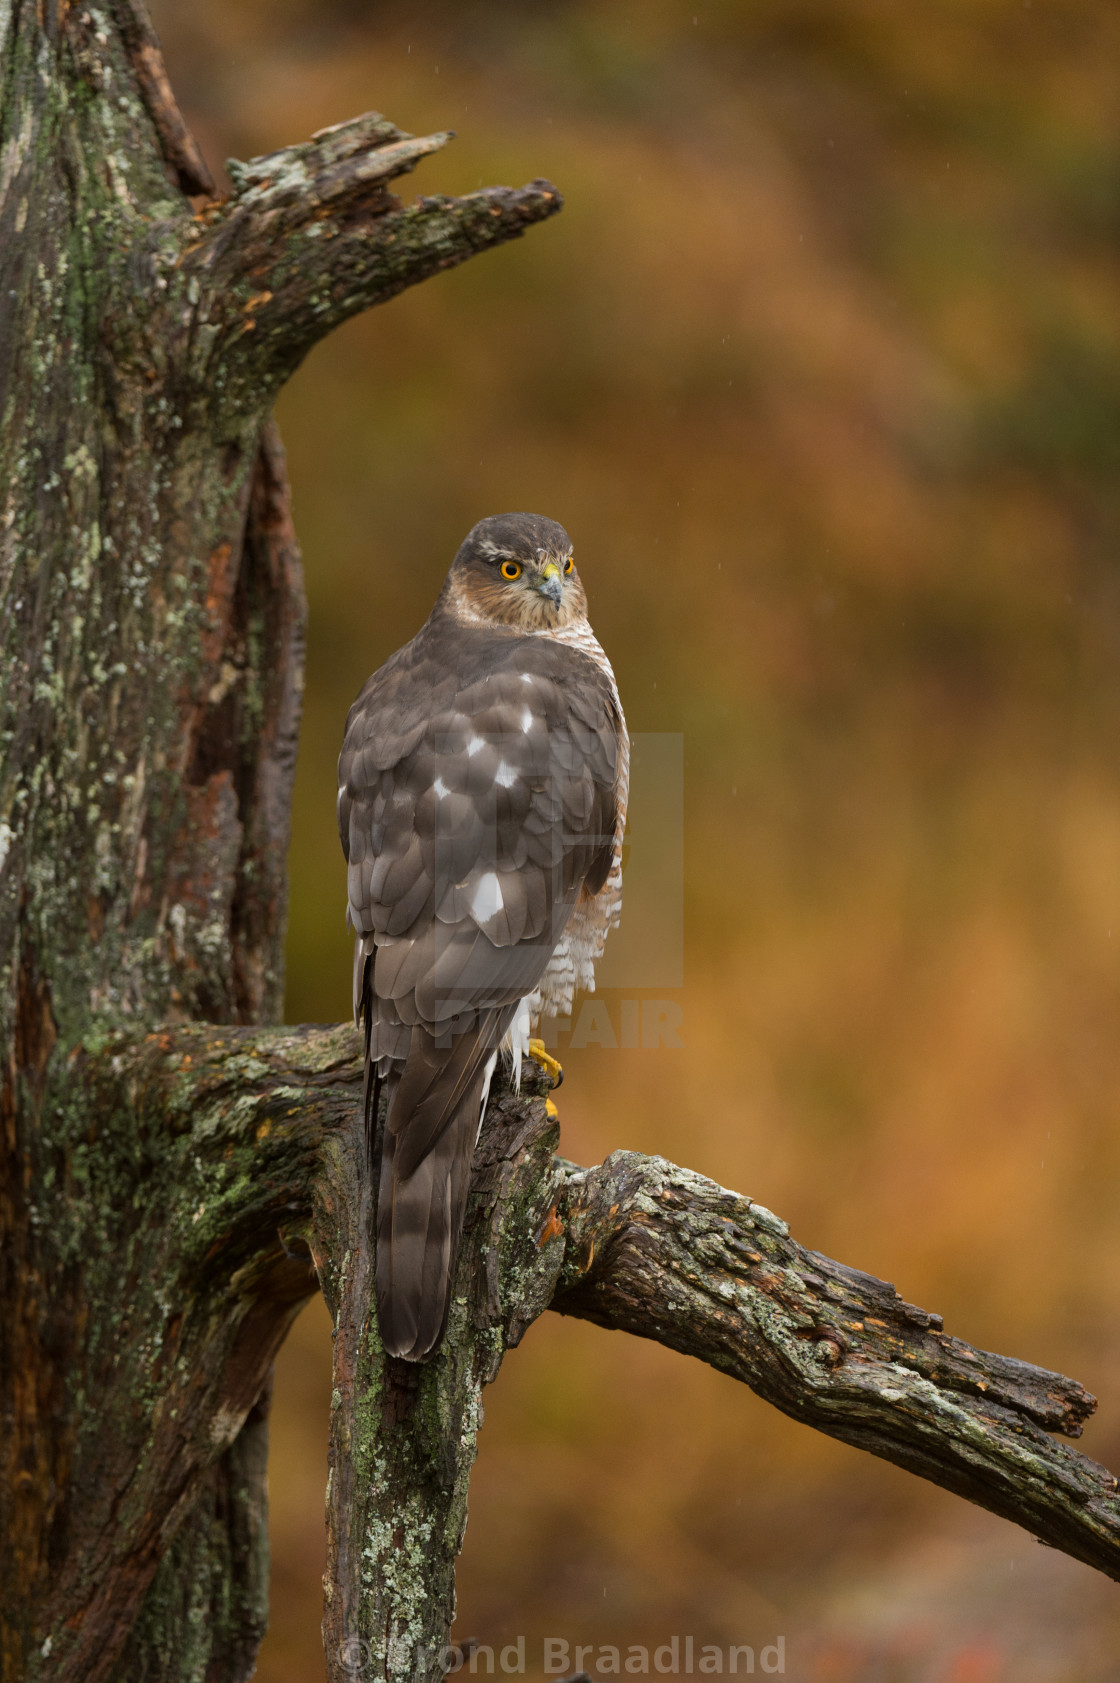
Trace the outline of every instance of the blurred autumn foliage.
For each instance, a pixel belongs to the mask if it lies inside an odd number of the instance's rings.
[[[343,872],[334,829],[334,766],[346,709],[369,671],[419,626],[464,531],[486,512],[536,508],[568,526],[634,731],[684,733],[686,765],[684,1050],[579,1049],[566,1056],[564,1151],[588,1162],[619,1146],[666,1153],[778,1209],[803,1241],[891,1279],[971,1341],[1075,1373],[1103,1399],[1086,1451],[1120,1468],[1120,471],[1120,11],[1094,0],[752,0],[359,5],[358,0],[163,0],[154,8],[175,85],[211,161],[260,153],[373,106],[413,132],[452,127],[460,137],[415,178],[417,193],[550,176],[568,201],[555,222],[356,321],[316,351],[280,400],[312,605],[309,680],[293,842],[289,1017],[336,1020],[349,1010]],[[525,1633],[532,1671],[545,1633],[584,1643],[787,1642],[787,1676],[824,1683],[1101,1683],[1114,1677],[1120,1622],[1113,1586],[950,1497],[788,1423],[726,1380],[655,1348],[547,1316],[489,1393],[455,1628],[495,1645]],[[312,1683],[323,1676],[318,1634],[330,1331],[317,1305],[299,1323],[279,1362],[272,1470],[275,1611],[259,1674],[264,1683]]]

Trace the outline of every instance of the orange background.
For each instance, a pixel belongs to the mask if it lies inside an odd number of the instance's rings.
[[[567,525],[634,731],[684,733],[686,774],[684,1050],[571,1052],[561,1111],[566,1155],[591,1162],[618,1146],[665,1153],[769,1204],[805,1243],[890,1278],[968,1340],[1074,1373],[1103,1399],[1084,1448],[1120,1467],[1120,1035],[1120,572],[1117,567],[1120,449],[1120,12],[1091,0],[817,0],[360,5],[354,0],[162,0],[155,8],[173,79],[210,160],[258,154],[373,106],[413,133],[452,126],[460,137],[403,189],[450,192],[549,175],[568,200],[558,219],[352,323],[313,353],[280,400],[311,602],[308,690],[293,839],[289,1017],[336,1020],[349,1009],[343,870],[334,828],[334,766],[346,711],[365,676],[420,625],[463,533],[486,512],[534,508]],[[1112,1584],[960,1501],[790,1423],[725,1378],[656,1347],[548,1316],[511,1357],[488,1399],[460,1584],[459,1634],[497,1645],[525,1633],[532,1663],[546,1633],[585,1643],[787,1643],[786,1676],[828,1683],[1099,1683],[1115,1678],[1120,1618]],[[264,1683],[313,1683],[324,1675],[318,1633],[330,1352],[324,1310],[303,1315],[278,1363],[272,1458],[273,1622],[258,1672]]]

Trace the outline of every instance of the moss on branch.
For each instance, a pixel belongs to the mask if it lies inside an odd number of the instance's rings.
[[[176,106],[142,0],[70,7],[17,0],[0,9],[0,294],[0,953],[0,1668],[5,1676],[112,1677],[127,1639],[129,1671],[154,1683],[241,1683],[260,1636],[264,1493],[257,1410],[273,1349],[313,1280],[296,1231],[308,1218],[312,1160],[329,1151],[331,1105],[354,1109],[346,1078],[324,1070],[311,1134],[300,1124],[317,1078],[299,1048],[246,1050],[235,1037],[185,1046],[144,1039],[147,1024],[275,1021],[282,1003],[288,818],[302,677],[303,598],[281,449],[267,419],[273,394],[312,342],[345,316],[519,232],[560,205],[548,187],[399,206],[387,186],[443,138],[411,140],[382,119],[352,123],[234,173],[236,193],[198,208],[185,195],[209,192],[208,169]]]
[[[661,1159],[620,1152],[585,1171],[553,1156],[558,1134],[536,1089],[496,1091],[481,1135],[448,1335],[435,1360],[418,1368],[384,1358],[373,1312],[370,1184],[358,1114],[360,1047],[351,1027],[235,1031],[195,1025],[86,1044],[73,1073],[93,1112],[118,1121],[93,1140],[72,1140],[71,1175],[102,1179],[100,1203],[130,1204],[137,1235],[159,1228],[158,1290],[137,1279],[126,1247],[89,1256],[102,1299],[118,1294],[113,1359],[161,1377],[134,1396],[149,1411],[140,1434],[105,1457],[102,1422],[77,1447],[92,1470],[87,1502],[121,1501],[108,1575],[103,1566],[76,1645],[66,1646],[75,1607],[58,1606],[60,1677],[86,1676],[92,1638],[139,1570],[134,1551],[170,1529],[190,1479],[200,1484],[250,1412],[292,1313],[319,1281],[335,1321],[326,1632],[330,1677],[342,1678],[358,1653],[376,1676],[436,1679],[453,1611],[454,1565],[463,1531],[483,1390],[528,1325],[548,1307],[653,1339],[716,1366],[805,1424],[901,1465],[1017,1522],[1056,1547],[1120,1578],[1120,1510],[1114,1477],[1049,1434],[1078,1435],[1094,1401],[1075,1381],[971,1347],[945,1333],[938,1316],[905,1303],[889,1284],[799,1247],[781,1220],[757,1204]]]
[[[403,207],[388,186],[454,137],[448,132],[421,137],[406,135],[378,113],[370,113],[322,132],[308,142],[229,167],[235,188],[232,198],[209,209],[179,263],[180,275],[198,289],[193,337],[197,352],[194,379],[239,398],[245,383],[271,396],[315,342],[350,316],[488,248],[520,236],[527,227],[556,213],[562,206],[561,194],[548,182],[539,180],[521,188],[494,187],[462,197],[429,196]]]
[[[940,1317],[904,1302],[890,1284],[799,1246],[781,1220],[750,1200],[660,1159],[618,1151],[598,1169],[569,1171],[567,1255],[553,1309],[656,1340],[726,1372],[795,1419],[924,1477],[1028,1529],[1049,1544],[1120,1580],[1120,1502],[1113,1474],[1049,1436],[1053,1431],[1076,1437],[1097,1404],[1078,1382],[1000,1355],[981,1351],[944,1332]]]

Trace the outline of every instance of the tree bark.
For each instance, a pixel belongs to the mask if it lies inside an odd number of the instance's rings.
[[[530,1079],[520,1097],[504,1090],[491,1102],[480,1142],[448,1335],[435,1361],[418,1367],[383,1357],[373,1312],[358,1035],[350,1028],[237,1029],[190,1026],[91,1037],[73,1056],[71,1082],[84,1114],[116,1118],[117,1149],[130,1159],[134,1139],[160,1143],[144,1214],[122,1264],[143,1253],[153,1266],[147,1283],[127,1271],[130,1342],[119,1358],[137,1368],[158,1347],[151,1373],[163,1396],[154,1421],[120,1422],[82,1488],[82,1501],[117,1548],[97,1563],[98,1593],[71,1648],[72,1603],[59,1595],[52,1608],[52,1676],[79,1677],[119,1626],[140,1621],[130,1641],[150,1669],[177,1600],[198,1593],[198,1533],[207,1539],[206,1563],[236,1559],[241,1626],[226,1616],[213,1634],[223,1658],[260,1613],[261,1570],[214,1449],[252,1457],[256,1441],[243,1441],[275,1350],[299,1305],[320,1285],[335,1318],[325,1637],[331,1683],[354,1677],[435,1680],[446,1670],[455,1560],[461,1543],[483,1391],[532,1321],[548,1307],[665,1343],[736,1378],[794,1418],[929,1479],[1026,1527],[1042,1540],[1120,1580],[1120,1501],[1114,1476],[1050,1435],[1078,1436],[1095,1403],[1076,1381],[972,1347],[944,1332],[939,1317],[901,1301],[891,1285],[800,1247],[770,1211],[666,1160],[618,1152],[590,1171],[553,1156],[558,1133]],[[196,1522],[160,1566],[158,1610],[142,1590],[155,1538],[174,1529],[176,1502],[194,1476]],[[113,1473],[126,1481],[127,1515],[115,1525]],[[112,1676],[166,1676],[141,1666]]]
[[[401,205],[389,185],[449,137],[414,140],[372,115],[245,166],[232,165],[233,196],[190,203],[213,184],[174,101],[142,0],[80,6],[13,0],[0,6],[0,1006],[0,1548],[0,1668],[6,1677],[233,1679],[249,1676],[265,1617],[264,1449],[267,1381],[273,1350],[314,1281],[306,1261],[275,1256],[275,1225],[236,1259],[250,1284],[232,1284],[229,1250],[206,1257],[208,1182],[189,1209],[168,1177],[180,1158],[166,1124],[75,1086],[76,1052],[122,1024],[274,1022],[281,1011],[289,807],[302,678],[303,595],[281,451],[268,417],[274,394],[315,340],[347,316],[517,233],[560,207],[548,183]]]
[[[964,1346],[883,1284],[802,1250],[769,1212],[665,1162],[618,1154],[590,1172],[561,1162],[540,1092],[494,1092],[479,1147],[449,1333],[435,1361],[418,1368],[384,1359],[372,1308],[369,1203],[358,1117],[360,1051],[351,1028],[278,1030],[286,897],[284,861],[302,678],[303,595],[281,449],[268,417],[274,395],[313,342],[342,319],[553,214],[561,200],[547,182],[401,205],[389,185],[448,137],[411,138],[372,114],[231,170],[233,195],[219,201],[173,98],[141,1],[0,0],[0,1191],[0,1665],[5,1679],[234,1683],[250,1675],[266,1616],[265,1454],[271,1361],[299,1306],[321,1288],[335,1317],[326,1639],[330,1679],[440,1677],[484,1385],[546,1306],[667,1342],[743,1380],[786,1412],[976,1500],[1119,1578],[1120,1522],[1113,1478],[1048,1435],[1078,1432],[1093,1402],[1074,1382]]]

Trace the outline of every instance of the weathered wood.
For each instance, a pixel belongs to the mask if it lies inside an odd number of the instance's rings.
[[[310,1241],[335,1327],[328,1497],[328,1558],[324,1637],[329,1683],[362,1677],[437,1683],[447,1669],[446,1645],[454,1611],[454,1571],[467,1521],[468,1485],[482,1413],[481,1390],[496,1377],[504,1353],[550,1302],[560,1261],[560,1247],[540,1241],[547,1228],[558,1128],[546,1117],[544,1097],[527,1078],[523,1095],[495,1094],[478,1147],[448,1333],[435,1358],[422,1366],[384,1357],[374,1307],[370,1177],[366,1171],[364,1138],[358,1123],[330,1141],[317,1191]]]
[[[530,1079],[521,1097],[496,1095],[479,1149],[449,1335],[437,1360],[421,1368],[383,1358],[372,1305],[358,1035],[351,1028],[260,1030],[184,1025],[149,1034],[92,1035],[72,1054],[70,1102],[79,1126],[71,1142],[70,1178],[98,1208],[108,1186],[128,1215],[108,1224],[96,1252],[85,1242],[82,1265],[113,1337],[84,1375],[96,1405],[84,1413],[73,1441],[68,1489],[81,1520],[67,1529],[42,1615],[44,1635],[27,1673],[68,1680],[114,1678],[126,1648],[136,1676],[161,1676],[160,1655],[170,1660],[169,1602],[199,1592],[201,1536],[237,1565],[250,1635],[260,1636],[260,1528],[237,1527],[229,1459],[259,1454],[239,1441],[266,1388],[273,1357],[297,1310],[321,1284],[335,1319],[335,1383],[331,1422],[330,1567],[325,1631],[331,1679],[351,1677],[354,1653],[362,1653],[370,1676],[438,1678],[453,1607],[454,1564],[462,1539],[483,1387],[552,1296],[562,1255],[552,1209],[556,1129]],[[252,1654],[244,1620],[182,1631],[194,1655]],[[153,1405],[106,1421],[102,1405],[118,1370],[140,1377]]]
[[[561,200],[546,183],[399,206],[384,185],[448,137],[411,141],[381,118],[364,118],[234,171],[239,190],[197,212],[164,175],[163,147],[132,71],[133,0],[107,13],[64,8],[43,15],[29,0],[4,14],[0,228],[2,451],[0,455],[0,581],[5,601],[0,727],[6,747],[0,785],[0,951],[36,947],[63,1040],[94,1011],[233,1021],[275,995],[283,917],[266,918],[268,953],[236,952],[232,926],[244,927],[244,880],[260,856],[256,806],[271,808],[265,831],[280,836],[298,693],[299,588],[293,560],[271,562],[245,537],[258,461],[275,479],[275,449],[258,444],[274,394],[312,343],[344,318],[553,214]],[[54,962],[54,931],[69,930],[65,965]],[[0,1016],[10,1029],[15,994],[9,988]],[[272,695],[277,655],[289,676]]]
[[[314,340],[346,316],[516,233],[560,207],[548,186],[399,205],[385,185],[442,140],[376,143],[393,126],[365,119],[279,155],[284,180],[266,181],[278,160],[241,166],[228,199],[190,202],[212,191],[206,166],[176,107],[142,0],[70,6],[18,0],[0,8],[0,1159],[0,1669],[5,1677],[118,1677],[135,1677],[227,1683],[249,1675],[263,1623],[263,1405],[271,1353],[313,1277],[277,1248],[276,1231],[249,1233],[234,1282],[227,1252],[201,1253],[203,1174],[165,1119],[91,1069],[97,1038],[162,1022],[262,1023],[280,1015],[286,902],[285,855],[302,675],[303,596],[281,452],[268,420],[273,395]]]
[[[1050,1437],[1051,1431],[1077,1438],[1096,1401],[1072,1379],[974,1347],[943,1332],[941,1318],[902,1301],[892,1285],[799,1246],[781,1220],[754,1202],[663,1160],[619,1152],[594,1171],[571,1170],[567,1206],[567,1257],[554,1309],[661,1342],[726,1372],[795,1419],[918,1474],[1030,1530],[1049,1544],[1120,1580],[1120,1502],[1112,1473]]]
[[[289,1098],[271,1082],[252,1045],[211,1030],[204,1059],[196,1041],[176,1042],[170,1034],[89,1040],[70,1054],[65,1100],[58,1100],[52,1144],[62,1147],[66,1198],[47,1205],[57,1225],[50,1254],[75,1282],[71,1341],[55,1371],[55,1428],[65,1431],[64,1509],[49,1535],[51,1570],[40,1584],[38,1652],[26,1661],[27,1675],[81,1681],[117,1677],[117,1658],[138,1617],[157,1567],[198,1498],[232,1476],[216,1470],[264,1393],[275,1352],[298,1308],[317,1287],[306,1249],[289,1254],[279,1235],[292,1207],[305,1208],[320,1136],[288,1127]],[[320,1123],[352,1111],[354,1094],[342,1086],[316,1107]],[[182,1553],[194,1559],[203,1545],[196,1526]],[[187,1602],[202,1586],[178,1584],[178,1595]],[[175,1632],[148,1621],[165,1646]],[[327,1054],[318,1044],[312,1066],[317,1070]],[[259,1075],[258,1098],[247,1096]]]
[[[176,184],[187,195],[211,195],[214,191],[214,181],[198,145],[182,117],[169,82],[160,45],[143,0],[124,0],[119,13],[123,41],[147,110],[157,133],[164,159]]]
[[[490,188],[459,198],[428,196],[405,208],[388,185],[453,139],[449,132],[414,138],[374,111],[321,132],[308,141],[244,163],[228,162],[235,194],[201,211],[195,236],[177,262],[190,309],[180,308],[181,331],[190,336],[194,376],[205,382],[216,363],[222,376],[210,391],[215,404],[244,405],[251,391],[268,403],[314,342],[352,315],[492,245],[508,240],[560,208],[560,195],[550,183],[538,180],[521,189]]]
[[[532,1321],[548,1308],[653,1339],[714,1365],[796,1419],[938,1483],[1024,1526],[1046,1542],[1120,1580],[1120,1504],[1115,1477],[1049,1434],[1079,1435],[1095,1403],[1076,1381],[971,1346],[945,1333],[938,1316],[905,1303],[889,1284],[801,1247],[772,1212],[666,1160],[618,1152],[591,1170],[552,1156],[558,1136],[539,1091],[495,1093],[480,1140],[449,1333],[435,1361],[418,1367],[384,1358],[372,1303],[368,1184],[357,1101],[361,1078],[359,1038],[350,1027],[289,1030],[223,1029],[194,1025],[91,1043],[75,1060],[75,1079],[101,1114],[133,1113],[120,1139],[145,1137],[163,1122],[172,1144],[152,1193],[162,1214],[157,1286],[128,1287],[133,1350],[156,1349],[158,1370],[175,1369],[179,1426],[102,1451],[82,1501],[115,1501],[111,1459],[143,1519],[122,1536],[129,1551],[103,1571],[96,1633],[148,1566],[147,1537],[172,1524],[186,1481],[205,1488],[223,1448],[222,1432],[235,1435],[293,1311],[315,1287],[312,1260],[335,1321],[328,1505],[329,1583],[324,1627],[330,1683],[352,1676],[437,1679],[453,1611],[454,1564],[461,1542],[483,1390]],[[56,1676],[83,1676],[63,1647]]]

